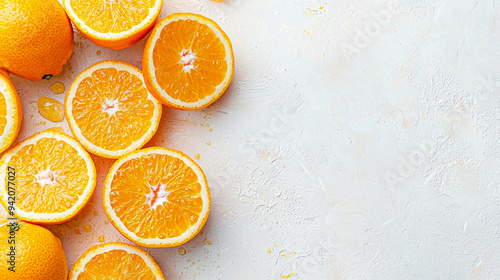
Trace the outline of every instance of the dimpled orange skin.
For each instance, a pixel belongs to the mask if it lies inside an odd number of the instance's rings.
[[[62,5],[56,0],[1,0],[0,5],[0,26],[2,30],[0,34],[0,67],[14,74],[33,81],[41,80],[46,75],[58,75],[72,54],[74,45],[73,38],[73,29]]]
[[[9,265],[7,262],[6,255],[13,244],[8,243],[9,233],[9,229],[6,224],[0,227],[0,279],[19,280],[66,280],[68,275],[68,266],[66,256],[59,239],[48,230],[42,227],[24,222],[18,221],[21,226],[19,230],[15,232],[15,250],[16,254],[15,263],[15,273],[8,270]]]

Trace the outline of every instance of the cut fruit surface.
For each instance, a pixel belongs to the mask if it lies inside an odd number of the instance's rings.
[[[117,160],[110,170],[106,178],[103,190],[103,207],[107,216],[116,228],[126,237],[137,244],[147,247],[170,247],[183,244],[195,236],[202,228],[208,217],[211,200],[206,178],[200,167],[191,159],[181,152],[161,147],[154,147],[132,152]]]
[[[197,14],[177,13],[162,19],[154,28],[146,44],[143,55],[143,68],[145,81],[148,88],[162,103],[174,108],[187,110],[205,108],[221,96],[227,88],[232,79],[234,72],[234,57],[231,43],[228,37],[220,27],[212,20]]]
[[[71,269],[69,276],[69,280],[86,280],[107,279],[134,280],[138,279],[145,280],[165,280],[160,269],[152,257],[148,253],[136,246],[118,242],[113,242],[104,244],[92,246],[77,260]]]
[[[66,11],[70,19],[80,31],[85,36],[91,41],[100,46],[113,49],[122,49],[133,45],[147,34],[155,24],[160,14],[163,0],[128,0],[124,1],[120,0],[63,0]]]
[[[5,151],[16,139],[19,131],[22,119],[22,110],[20,101],[16,91],[13,85],[8,77],[8,73],[0,73],[0,153]]]
[[[150,140],[158,128],[162,110],[161,105],[148,91],[144,84],[141,71],[132,65],[120,61],[108,60],[97,63],[82,71],[75,79],[68,90],[65,102],[65,113],[71,130],[76,139],[90,152],[106,158],[116,158],[141,147]]]
[[[89,155],[78,142],[66,134],[51,130],[44,130],[24,140],[6,152],[1,159],[0,172],[0,179],[4,184],[1,203],[10,214],[22,220],[42,224],[58,224],[70,219],[81,211],[90,198],[95,188],[96,182],[96,172],[94,164]],[[13,197],[16,203],[12,203]]]

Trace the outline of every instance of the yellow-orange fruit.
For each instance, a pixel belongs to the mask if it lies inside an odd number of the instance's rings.
[[[0,5],[0,67],[14,74],[33,81],[49,78],[60,73],[73,51],[73,29],[62,5],[56,0],[1,0]]]

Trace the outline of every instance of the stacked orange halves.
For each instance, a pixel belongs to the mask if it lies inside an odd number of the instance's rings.
[[[234,56],[229,38],[215,22],[200,15],[184,13],[170,15],[156,24],[163,4],[162,0],[100,1],[76,0],[63,0],[65,12],[60,20],[69,26],[68,16],[79,31],[92,42],[106,48],[122,49],[133,45],[153,29],[144,49],[142,63],[143,71],[127,63],[114,60],[106,60],[91,65],[76,76],[68,90],[65,98],[64,111],[74,138],[57,131],[42,131],[28,138],[11,148],[4,154],[0,163],[0,177],[5,184],[1,202],[10,214],[22,220],[39,224],[57,224],[71,219],[83,208],[90,198],[96,186],[96,169],[88,152],[103,157],[117,160],[110,169],[103,186],[103,208],[110,221],[126,238],[139,245],[147,247],[170,247],[185,243],[199,232],[208,218],[211,200],[206,177],[201,168],[190,158],[182,152],[162,147],[141,148],[153,137],[159,127],[163,104],[178,109],[189,110],[207,107],[222,95],[231,81],[234,73]],[[121,243],[110,243],[90,248],[74,265],[69,279],[90,279],[98,273],[125,270],[134,275],[148,275],[146,279],[164,279],[158,267],[147,253],[136,247]],[[18,135],[21,119],[21,106],[14,88],[6,76],[0,73],[0,130],[1,134],[0,149],[6,150]],[[58,49],[48,44],[61,60],[49,62],[49,67],[36,66],[32,69],[23,66],[16,69],[16,62],[0,66],[8,71],[33,80],[47,78],[60,72],[63,65],[69,57],[65,53],[73,48],[73,35],[71,30],[65,37],[64,48]],[[33,0],[6,0],[12,6],[23,6],[50,2],[60,15],[61,7],[49,1]],[[0,43],[0,62],[7,56]],[[0,4],[0,16],[8,9],[8,5]],[[13,193],[9,187],[15,185],[15,202],[10,198]],[[34,50],[33,55],[38,55],[43,50]]]

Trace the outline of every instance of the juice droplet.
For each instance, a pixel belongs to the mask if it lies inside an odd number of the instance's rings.
[[[198,161],[200,159],[200,155],[198,152],[195,156],[195,157]]]
[[[54,99],[47,97],[40,97],[37,102],[38,112],[45,118],[53,122],[59,122],[63,120],[64,118],[64,109],[62,104],[58,101]]]
[[[51,87],[52,92],[54,92],[56,94],[60,94],[64,93],[65,89],[64,85],[62,83],[56,82],[58,83],[54,83]]]
[[[97,50],[96,55],[99,56],[101,55],[101,51],[99,50]]]
[[[211,144],[211,142],[209,141],[205,143],[207,144],[206,145],[210,146]]]
[[[45,130],[50,131],[54,131],[58,132],[65,133],[62,127],[52,127]]]
[[[181,255],[185,255],[186,254],[186,250],[182,247],[181,246],[178,250],[179,254]]]
[[[206,245],[212,245],[212,242],[206,238],[203,240],[203,244]]]
[[[83,225],[84,230],[88,232],[91,232],[92,230],[91,226],[89,225]]]
[[[100,235],[98,238],[99,242],[104,242],[105,240],[105,239],[104,235]]]
[[[266,251],[269,255],[271,253],[271,249],[269,248],[267,248]]]
[[[106,219],[104,222],[105,225],[108,225],[109,223],[108,219],[107,221]]]

